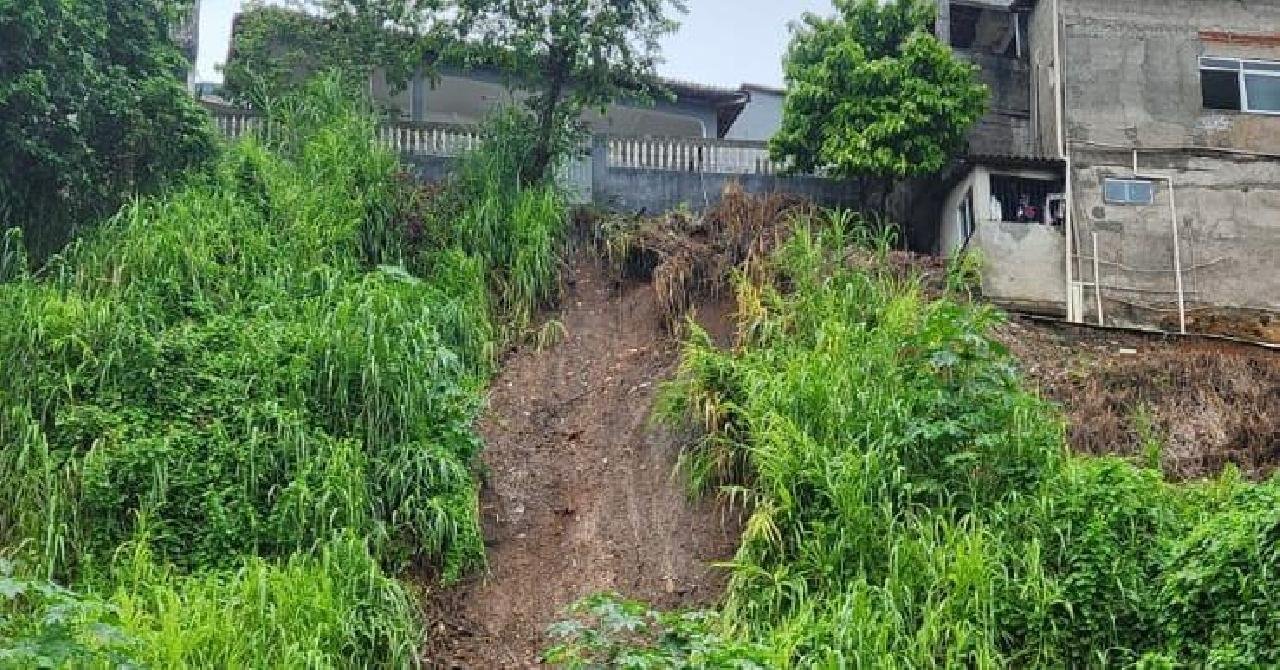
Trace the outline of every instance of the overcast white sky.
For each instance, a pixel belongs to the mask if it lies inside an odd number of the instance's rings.
[[[788,41],[787,24],[806,11],[831,11],[830,0],[688,0],[689,11],[679,32],[667,39],[664,50],[667,63],[658,70],[665,76],[706,84],[733,87],[745,83],[779,86],[782,82],[781,57]],[[201,0],[199,56],[197,62],[197,79],[203,81],[220,81],[222,77],[217,67],[225,61],[232,16],[238,11],[242,0]]]

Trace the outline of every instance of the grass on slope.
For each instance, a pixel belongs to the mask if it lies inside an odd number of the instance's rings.
[[[7,566],[0,583],[0,665],[54,662],[63,656],[110,666],[112,653],[154,667],[403,667],[414,663],[420,634],[413,596],[393,576],[411,564],[431,565],[446,582],[483,564],[475,468],[480,442],[471,428],[504,326],[554,296],[563,208],[551,187],[515,187],[513,175],[477,168],[451,187],[454,201],[469,204],[477,193],[498,192],[481,206],[463,206],[423,219],[393,155],[374,147],[375,122],[331,80],[321,80],[304,96],[275,104],[270,134],[229,147],[208,172],[164,196],[135,203],[31,277],[15,269],[0,287],[0,552]],[[49,581],[76,586],[66,593]]]
[[[687,344],[678,378],[665,392],[664,417],[694,425],[703,436],[685,452],[685,467],[697,491],[726,495],[751,510],[721,610],[693,625],[667,616],[660,631],[635,603],[592,601],[577,621],[561,626],[552,659],[571,667],[638,661],[628,667],[1000,668],[1007,667],[1269,667],[1280,664],[1280,485],[1244,483],[1230,470],[1214,482],[1170,485],[1158,473],[1115,458],[1068,457],[1059,411],[1024,389],[1008,355],[987,336],[1001,315],[954,292],[937,299],[927,296],[918,278],[895,272],[888,263],[850,263],[860,232],[841,216],[799,219],[795,235],[775,253],[767,274],[737,284],[741,339],[732,350],[721,350],[696,328]]]

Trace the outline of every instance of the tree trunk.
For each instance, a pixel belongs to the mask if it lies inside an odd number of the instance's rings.
[[[558,57],[553,57],[551,65],[552,70],[549,87],[543,97],[538,112],[538,127],[528,173],[524,180],[526,184],[539,181],[547,177],[554,154],[552,144],[554,139],[557,109],[563,96],[565,81],[565,72]]]

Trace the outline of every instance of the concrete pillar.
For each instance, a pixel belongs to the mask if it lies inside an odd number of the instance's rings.
[[[590,158],[591,162],[591,194],[592,202],[603,205],[607,199],[607,193],[604,188],[608,178],[608,139],[605,135],[592,135]]]
[[[944,44],[949,45],[951,36],[950,23],[950,12],[951,0],[936,0],[937,8],[937,14],[935,26],[935,33],[937,38]]]

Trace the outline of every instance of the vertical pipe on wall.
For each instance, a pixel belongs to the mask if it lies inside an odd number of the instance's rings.
[[[1063,85],[1064,81],[1062,57],[1060,0],[1053,0],[1053,64],[1055,75],[1054,94],[1057,141],[1059,156],[1065,163],[1065,204],[1064,229],[1065,295],[1066,313],[1068,322],[1077,322],[1081,320],[1077,308],[1074,266],[1074,222],[1073,167],[1065,131],[1065,107]]]
[[[1100,264],[1098,246],[1098,236],[1096,231],[1091,233],[1092,241],[1093,280],[1097,314],[1098,321],[1098,325],[1105,326],[1105,322],[1103,306],[1102,289],[1100,274]]]
[[[1168,180],[1171,214],[1171,229],[1173,241],[1175,281],[1177,294],[1180,333],[1187,334],[1185,295],[1181,260],[1180,239],[1176,198],[1176,191],[1171,176]]]

